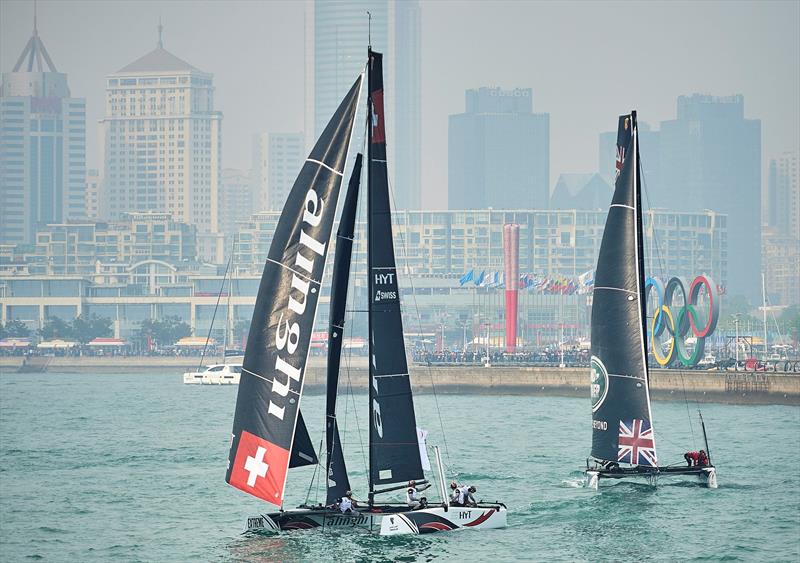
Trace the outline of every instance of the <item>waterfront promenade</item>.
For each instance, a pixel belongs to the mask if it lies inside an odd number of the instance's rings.
[[[576,368],[504,366],[497,365],[487,368],[479,365],[459,366],[430,366],[410,364],[413,389],[418,393],[430,392],[435,388],[438,393],[457,394],[493,394],[546,395],[588,397],[588,369],[583,367]],[[740,372],[654,369],[651,373],[651,392],[654,400],[681,400],[738,404],[781,404],[800,405],[800,374],[773,372]],[[140,371],[149,373],[160,372],[166,377],[180,377],[183,372],[197,369],[199,361],[197,357],[108,357],[54,357],[49,359],[48,371],[56,373],[118,372],[129,373]],[[367,388],[367,359],[362,356],[343,360],[340,386],[351,385],[355,391],[365,392]],[[325,358],[312,356],[306,375],[305,388],[310,394],[323,392],[325,384]],[[0,374],[16,372],[23,361],[23,357],[0,357]],[[207,358],[205,365],[216,363],[219,358]]]

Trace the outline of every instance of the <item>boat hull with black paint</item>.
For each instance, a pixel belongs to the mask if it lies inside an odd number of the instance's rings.
[[[320,507],[302,507],[293,510],[270,513],[248,518],[246,533],[276,533],[282,531],[309,529],[355,529],[381,535],[405,535],[424,534],[456,530],[504,528],[507,524],[507,508],[502,504],[488,504],[482,503],[473,507],[437,506],[411,510],[405,505],[383,505],[351,514],[344,514],[337,510]]]

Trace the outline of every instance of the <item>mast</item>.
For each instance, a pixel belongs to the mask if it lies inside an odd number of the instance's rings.
[[[761,274],[762,282],[762,298],[763,320],[763,324],[764,328],[763,332],[764,344],[764,367],[766,370],[766,366],[768,358],[768,351],[767,328],[767,305],[766,298],[765,279],[765,275],[763,270]]]
[[[368,289],[367,294],[368,304],[371,300],[369,279],[372,274],[373,240],[372,229],[373,225],[371,220],[372,210],[372,181],[371,177],[373,136],[372,125],[373,106],[371,86],[372,82],[371,20],[371,13],[367,12],[369,19],[368,57],[367,62],[366,77],[368,86],[366,119],[367,141],[366,151],[367,155],[367,172],[366,176],[367,188],[367,263]],[[368,311],[368,351],[369,373],[368,396],[370,409],[374,399],[374,392],[371,383],[372,378],[373,338],[373,321],[372,314]],[[372,420],[370,426],[370,433],[368,449],[368,503],[371,507],[374,502],[374,485],[372,475],[372,469],[374,461],[372,442]]]
[[[643,221],[643,212],[641,196],[641,166],[639,148],[637,111],[632,110],[631,115],[634,152],[634,178],[636,229],[637,275],[639,311],[639,324],[641,328],[641,353],[646,383],[646,392],[648,419],[650,423],[653,440],[654,457],[655,455],[655,446],[651,402],[649,387],[649,366],[647,352],[648,347],[647,338],[647,326],[645,280],[644,236]]]
[[[233,288],[233,264],[235,252],[235,236],[233,237],[231,255],[229,259],[230,265],[232,266],[230,270],[230,277],[228,281],[228,291],[226,303],[226,314],[225,327],[223,337],[223,345],[222,364],[226,364],[228,344],[229,331],[231,331],[232,318],[231,305],[231,296]]]

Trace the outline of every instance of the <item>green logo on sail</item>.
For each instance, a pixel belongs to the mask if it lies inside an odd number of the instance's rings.
[[[602,362],[598,357],[591,356],[591,380],[590,384],[592,405],[592,411],[596,412],[605,400],[608,390],[608,383],[609,383],[607,370]]]

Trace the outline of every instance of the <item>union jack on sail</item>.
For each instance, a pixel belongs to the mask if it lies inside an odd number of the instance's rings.
[[[644,465],[653,467],[657,466],[654,436],[650,421],[641,419],[633,419],[631,420],[620,420],[618,442],[618,461],[638,465]]]
[[[625,152],[626,150],[624,146],[617,145],[616,152],[616,158],[615,169],[616,167],[615,180],[618,177],[622,170],[624,164],[625,158]]]

